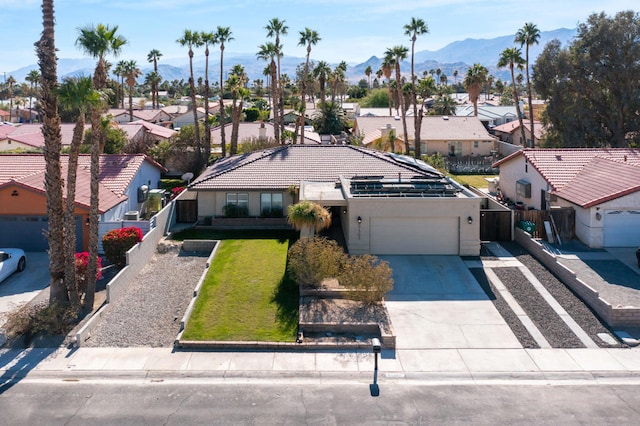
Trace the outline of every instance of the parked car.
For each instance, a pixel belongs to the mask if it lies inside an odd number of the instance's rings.
[[[20,272],[24,270],[26,266],[26,256],[23,250],[18,248],[0,248],[0,283],[15,272]]]

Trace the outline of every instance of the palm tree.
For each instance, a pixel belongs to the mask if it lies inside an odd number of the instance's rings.
[[[9,116],[9,122],[12,122],[13,97],[13,85],[17,83],[14,77],[10,75],[6,81],[6,84],[8,88],[9,97],[10,101]]]
[[[77,286],[75,260],[76,234],[75,225],[75,206],[76,180],[79,154],[84,135],[86,114],[101,101],[99,92],[92,88],[92,82],[90,77],[65,78],[58,91],[61,109],[77,114],[68,160],[66,187],[66,205],[64,217],[64,237],[65,279],[70,300],[74,303],[79,303],[79,292]]]
[[[414,145],[414,154],[416,158],[420,158],[421,154],[421,142],[420,138],[422,117],[418,116],[417,99],[416,88],[417,82],[414,67],[414,63],[415,43],[418,35],[428,34],[429,30],[425,22],[421,19],[412,17],[410,23],[404,26],[405,34],[411,37],[411,91],[414,114],[414,126],[415,130]]]
[[[456,99],[458,99],[458,93],[457,82],[457,78],[459,74],[458,70],[457,69],[453,71],[454,83],[456,94]]]
[[[304,68],[301,92],[301,116],[298,118],[302,121],[301,126],[300,143],[304,144],[304,125],[306,109],[306,85],[309,72],[309,59],[312,45],[316,45],[321,39],[316,31],[305,27],[305,30],[298,32],[300,36],[298,46],[306,46],[306,59]]]
[[[151,71],[146,74],[145,79],[145,85],[148,85],[151,89],[152,106],[158,103],[159,107],[159,102],[157,92],[154,92],[154,87],[157,89],[162,81],[161,77],[156,71]]]
[[[98,242],[99,167],[100,153],[104,150],[105,132],[101,125],[101,114],[104,102],[98,106],[93,106],[91,110],[91,164],[90,169],[91,173],[90,192],[89,235],[89,257],[87,269],[87,290],[84,303],[85,310],[92,311],[94,302],[97,270]],[[99,24],[95,26],[87,26],[79,29],[79,35],[76,41],[76,45],[87,54],[98,60],[93,77],[93,88],[100,91],[105,88],[107,77],[107,65],[105,57],[109,54],[118,55],[126,42],[125,38],[116,34],[118,26],[111,28],[107,25]]]
[[[129,121],[132,122],[133,120],[133,91],[137,82],[137,78],[142,75],[142,71],[139,69],[135,60],[130,60],[125,62],[124,68],[124,72],[127,85],[129,89],[128,91],[129,105]]]
[[[512,47],[513,48],[506,48],[501,54],[497,66],[500,68],[509,67],[511,75],[512,81],[513,96],[521,130],[523,147],[527,147],[527,143],[523,120],[520,108],[514,68],[522,69],[525,60],[522,58],[520,49]]]
[[[198,122],[198,109],[196,94],[193,66],[193,57],[194,55],[193,48],[201,45],[200,33],[185,29],[183,36],[176,41],[176,42],[182,46],[187,46],[188,50],[190,70],[189,85],[190,89],[191,105],[194,122],[194,133],[196,149],[198,171],[202,170],[203,166],[205,165],[205,161],[203,158],[203,154],[200,133],[200,128]]]
[[[119,89],[117,97],[120,98],[120,102],[116,102],[116,105],[121,104],[121,108],[124,109],[124,79],[125,75],[124,71],[125,61],[122,60],[117,63],[113,73],[116,77],[121,78],[118,81],[119,85]]]
[[[532,23],[526,23],[516,34],[514,41],[520,44],[521,47],[525,46],[525,60],[526,76],[528,100],[530,124],[530,130],[532,137],[532,148],[534,143],[534,118],[532,100],[532,86],[530,81],[529,68],[530,68],[529,61],[529,48],[535,44],[539,44],[540,32],[536,25]]]
[[[396,78],[396,89],[399,102],[401,109],[401,116],[403,125],[405,148],[406,154],[409,154],[410,150],[406,120],[406,109],[402,92],[402,82],[400,68],[400,62],[406,59],[408,54],[408,48],[404,46],[399,45],[392,48],[388,48],[385,52],[385,57],[389,62],[395,66]]]
[[[49,298],[50,304],[66,303],[64,275],[65,270],[64,253],[62,178],[60,168],[61,134],[60,118],[58,113],[57,80],[57,64],[54,31],[54,9],[53,0],[43,0],[42,4],[43,20],[43,29],[40,40],[35,43],[41,75],[41,102],[44,115],[42,130],[45,143],[44,155],[46,162],[45,184],[47,200],[48,232],[47,236],[49,247],[50,294]]]
[[[243,108],[244,99],[250,95],[250,91],[246,87],[248,80],[248,78],[244,68],[240,65],[235,65],[232,69],[227,83],[232,97],[232,107],[231,111],[232,123],[232,132],[230,146],[230,155],[235,155],[237,152],[239,125],[241,119]],[[236,103],[239,99],[239,104]]]
[[[393,70],[393,63],[389,59],[385,57],[381,65],[381,70],[384,76],[387,80],[388,96],[389,112],[389,116],[392,116],[392,104],[393,100],[391,82],[391,78]]]
[[[364,72],[367,77],[368,81],[368,88],[371,89],[371,76],[373,72],[372,67],[369,65],[368,65]]]
[[[301,237],[311,237],[315,234],[313,233],[329,227],[331,224],[331,213],[320,205],[307,200],[288,206],[288,222],[293,225],[295,229],[301,232]]]
[[[276,82],[278,78],[277,75],[277,67],[275,59],[278,54],[278,49],[275,43],[271,42],[268,42],[259,46],[259,50],[257,54],[258,59],[269,61],[269,65],[268,67],[271,80],[271,98],[274,123],[274,135],[277,143],[281,143],[284,144],[284,140],[281,140],[280,135],[280,126],[278,126],[278,117],[280,112],[277,105],[278,93],[278,88]]]
[[[162,56],[162,53],[156,49],[152,49],[147,56],[147,60],[149,63],[153,63],[154,67],[154,71],[159,77],[158,71],[158,67],[157,63]],[[158,89],[158,82],[151,86],[152,96],[152,108],[159,108]],[[155,97],[155,103],[154,100],[154,95]]]
[[[211,124],[209,118],[209,100],[210,96],[209,69],[209,46],[215,44],[216,40],[215,36],[213,32],[201,32],[200,37],[205,49],[205,93],[204,98],[205,120],[205,131],[204,154],[205,159],[208,165],[209,158],[211,154],[211,129],[210,131]]]
[[[282,46],[280,43],[280,35],[287,35],[288,31],[288,27],[285,23],[285,20],[280,20],[277,18],[272,18],[265,28],[267,31],[267,37],[275,37],[275,44],[278,53],[277,58],[277,80],[276,85],[278,89],[277,94],[278,92],[277,106],[279,110],[280,130],[279,135],[284,129],[284,91],[281,80],[281,65],[280,60],[282,56]],[[277,125],[279,123],[273,123]]]
[[[327,62],[323,61],[319,61],[313,69],[313,73],[314,77],[318,79],[319,86],[320,90],[320,105],[321,109],[323,104],[324,106],[326,96],[325,91],[326,83],[328,75],[332,72],[331,68]]]
[[[25,80],[31,83],[29,101],[29,109],[31,112],[32,106],[32,99],[35,93],[35,89],[40,81],[40,76],[41,78],[40,72],[36,69],[32,69],[25,78]]]
[[[480,64],[477,63],[468,69],[462,84],[469,95],[469,100],[474,104],[474,116],[478,117],[477,103],[484,83],[485,83],[488,73],[487,68]]]
[[[226,157],[225,121],[224,115],[225,113],[223,99],[224,90],[223,75],[223,58],[225,46],[225,43],[233,40],[232,33],[229,27],[224,27],[218,26],[215,35],[215,40],[220,46],[220,77],[219,81],[220,95],[220,114],[221,136],[221,143],[222,157]]]

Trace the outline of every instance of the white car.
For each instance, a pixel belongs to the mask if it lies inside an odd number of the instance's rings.
[[[20,272],[24,270],[26,266],[26,257],[24,252],[22,249],[14,248],[0,248],[0,283],[15,272]]]

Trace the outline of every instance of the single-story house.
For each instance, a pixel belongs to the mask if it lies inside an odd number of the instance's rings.
[[[481,104],[479,103],[477,108],[478,110],[478,114],[477,118],[481,121],[489,128],[507,123],[518,119],[516,108],[515,106],[498,106],[487,104]],[[456,106],[455,115],[459,117],[471,117],[475,115],[473,104],[462,105]]]
[[[585,148],[581,149],[524,149],[502,159],[493,165],[500,168],[499,188],[503,197],[522,204],[523,208],[546,210],[555,206],[572,207],[576,211],[575,234],[584,243],[593,248],[640,246],[640,149],[608,148]]]
[[[173,117],[162,109],[133,109],[133,120],[130,119],[129,110],[127,109],[110,109],[106,114],[111,117],[111,120],[120,124],[133,122],[140,120],[155,124],[168,123],[172,121]]]
[[[190,108],[188,111],[174,117],[173,120],[173,129],[179,129],[188,125],[194,125],[194,117],[193,112]],[[205,109],[201,107],[198,107],[196,112],[198,121],[203,120],[205,116]]]
[[[288,206],[302,200],[310,200],[331,209],[334,224],[341,228],[350,254],[399,254],[478,255],[480,250],[479,225],[481,197],[445,176],[425,163],[405,156],[348,145],[286,145],[222,159],[213,164],[189,186],[188,191],[196,201],[198,221],[215,225],[218,218],[222,223],[227,212],[241,208],[248,214],[247,222],[262,217],[281,217],[283,222]]]
[[[238,143],[239,145],[245,141],[256,139],[266,140],[268,139],[275,140],[274,126],[272,122],[257,122],[240,122],[238,130]],[[217,126],[211,129],[211,136],[212,146],[219,152],[221,144],[221,126]],[[305,143],[312,144],[320,144],[320,137],[316,132],[305,130]],[[225,124],[225,139],[227,146],[227,151],[231,139],[232,123]],[[293,132],[294,128],[286,127],[285,129]]]
[[[522,134],[519,121],[515,120],[495,127],[493,129],[494,133],[501,141],[520,146],[525,146],[522,139]],[[534,133],[533,137],[534,145],[531,145],[532,135],[529,120],[523,120],[523,124],[525,129],[526,143],[526,147],[539,147],[541,139],[544,135],[545,131],[542,123],[538,121],[534,121]]]
[[[426,116],[422,118],[421,134],[421,152],[425,154],[439,153],[446,156],[489,156],[495,148],[495,138],[489,134],[487,130],[476,117],[434,116]],[[355,119],[353,130],[354,134],[363,138],[363,146],[372,147],[375,141],[388,136],[392,130],[397,138],[394,150],[400,149],[404,152],[404,143],[398,144],[398,140],[403,141],[404,137],[403,125],[400,117],[392,117],[362,116]],[[415,140],[414,121],[414,116],[406,117],[408,137],[411,146]]]
[[[26,124],[13,126],[5,125],[0,125],[0,152],[7,151],[13,151],[17,149],[28,150],[42,150],[45,144],[42,132],[42,123]],[[68,147],[72,142],[75,123],[61,123],[61,141],[63,147]],[[85,130],[90,128],[90,124],[85,124]]]
[[[0,246],[17,246],[28,251],[42,251],[48,249],[48,243],[42,232],[47,229],[47,201],[44,183],[46,166],[44,156],[40,154],[2,154],[0,158]],[[128,154],[124,155],[100,155],[100,171],[99,204],[100,222],[115,222],[125,220],[129,212],[142,210],[144,198],[149,190],[157,188],[161,174],[165,169],[150,158],[141,154]],[[88,218],[90,201],[90,155],[80,155],[77,176],[76,203],[76,216],[78,249],[86,250],[88,246],[88,229],[85,225]],[[61,158],[63,180],[66,179],[68,159],[64,154]]]
[[[139,120],[139,121],[121,123],[117,125],[117,128],[122,129],[127,134],[127,138],[130,144],[138,146],[153,146],[159,142],[168,140],[179,133],[172,129],[166,128],[162,126],[144,121]]]

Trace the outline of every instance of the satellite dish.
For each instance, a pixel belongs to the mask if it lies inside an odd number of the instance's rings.
[[[181,177],[181,179],[187,181],[187,184],[190,184],[190,181],[194,176],[195,175],[191,172],[186,172],[188,173],[184,173]]]

